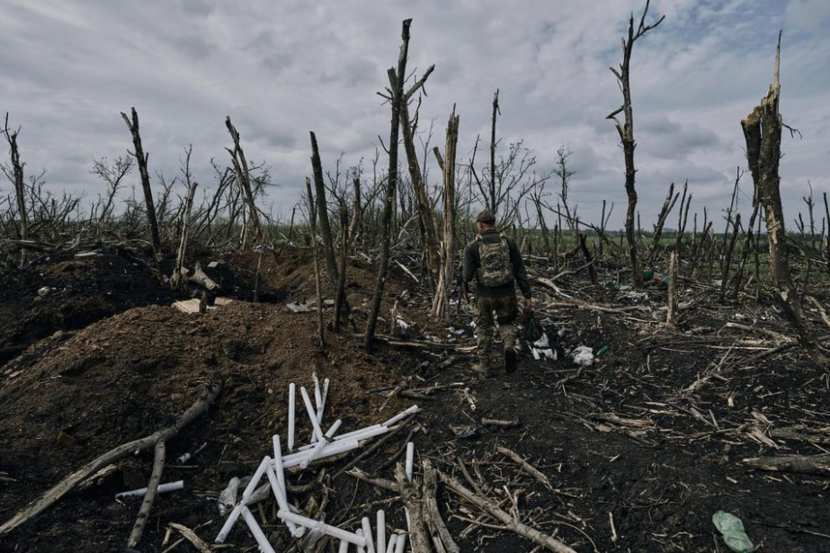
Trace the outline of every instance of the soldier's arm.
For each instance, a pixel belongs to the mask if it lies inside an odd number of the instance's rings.
[[[531,289],[525,266],[520,252],[514,241],[510,239],[508,240],[511,260],[513,266],[514,276],[521,292],[524,298],[528,299],[531,298]]]

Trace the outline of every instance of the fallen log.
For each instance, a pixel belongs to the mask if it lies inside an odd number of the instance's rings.
[[[547,476],[523,459],[520,455],[513,451],[502,446],[498,446],[497,449],[500,453],[510,458],[524,470],[542,484],[549,489],[553,489]]]
[[[165,442],[177,435],[181,430],[207,411],[208,407],[213,403],[224,385],[220,382],[209,387],[201,397],[171,426],[162,429],[149,436],[123,444],[92,460],[48,491],[39,499],[33,502],[0,527],[0,535],[5,534],[38,515],[74,488],[88,477],[94,474],[102,468],[132,454],[136,454],[154,447],[160,442]]]
[[[477,495],[463,486],[460,482],[448,475],[439,471],[439,478],[451,489],[459,495],[480,509],[501,522],[509,529],[542,547],[555,553],[576,553],[574,550],[559,540],[530,527],[515,519],[509,514],[498,507],[488,499]]]
[[[443,520],[440,515],[436,496],[437,486],[437,474],[431,463],[427,458],[422,461],[423,479],[423,498],[424,506],[423,513],[426,524],[430,532],[430,536],[436,545],[436,549],[450,553],[460,553],[460,549],[453,539]]]
[[[757,470],[803,474],[830,476],[830,454],[822,454],[811,456],[789,455],[784,455],[772,457],[754,458],[744,459],[743,462]]]

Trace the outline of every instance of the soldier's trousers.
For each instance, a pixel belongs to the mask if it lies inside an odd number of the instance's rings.
[[[515,321],[517,316],[517,303],[515,295],[496,297],[476,297],[476,304],[477,311],[476,318],[477,342],[477,351],[480,362],[485,365],[490,365],[493,354],[493,337],[496,320],[499,324],[499,331],[503,341],[505,349],[515,347],[516,333]]]

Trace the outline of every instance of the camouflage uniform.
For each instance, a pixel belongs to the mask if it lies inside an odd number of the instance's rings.
[[[494,229],[483,232],[465,248],[462,278],[466,283],[476,279],[476,307],[477,311],[476,322],[478,355],[481,367],[491,367],[493,352],[494,313],[504,345],[505,354],[515,356],[516,327],[515,322],[518,313],[515,288],[517,284],[524,298],[531,298],[531,291],[522,257],[514,241],[500,234]],[[486,280],[487,276],[482,274],[482,260],[481,251],[500,243],[505,244],[509,255],[509,263],[507,270],[510,278],[509,282],[488,287],[482,280]]]

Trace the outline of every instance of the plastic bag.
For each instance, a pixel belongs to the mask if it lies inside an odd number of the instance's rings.
[[[544,334],[544,329],[540,323],[531,315],[529,315],[524,325],[524,337],[525,341],[532,344],[540,340]]]
[[[725,543],[730,549],[736,553],[753,553],[755,550],[755,546],[746,534],[742,521],[737,517],[729,513],[722,511],[717,511],[712,518],[713,522],[718,530],[722,533]]]

